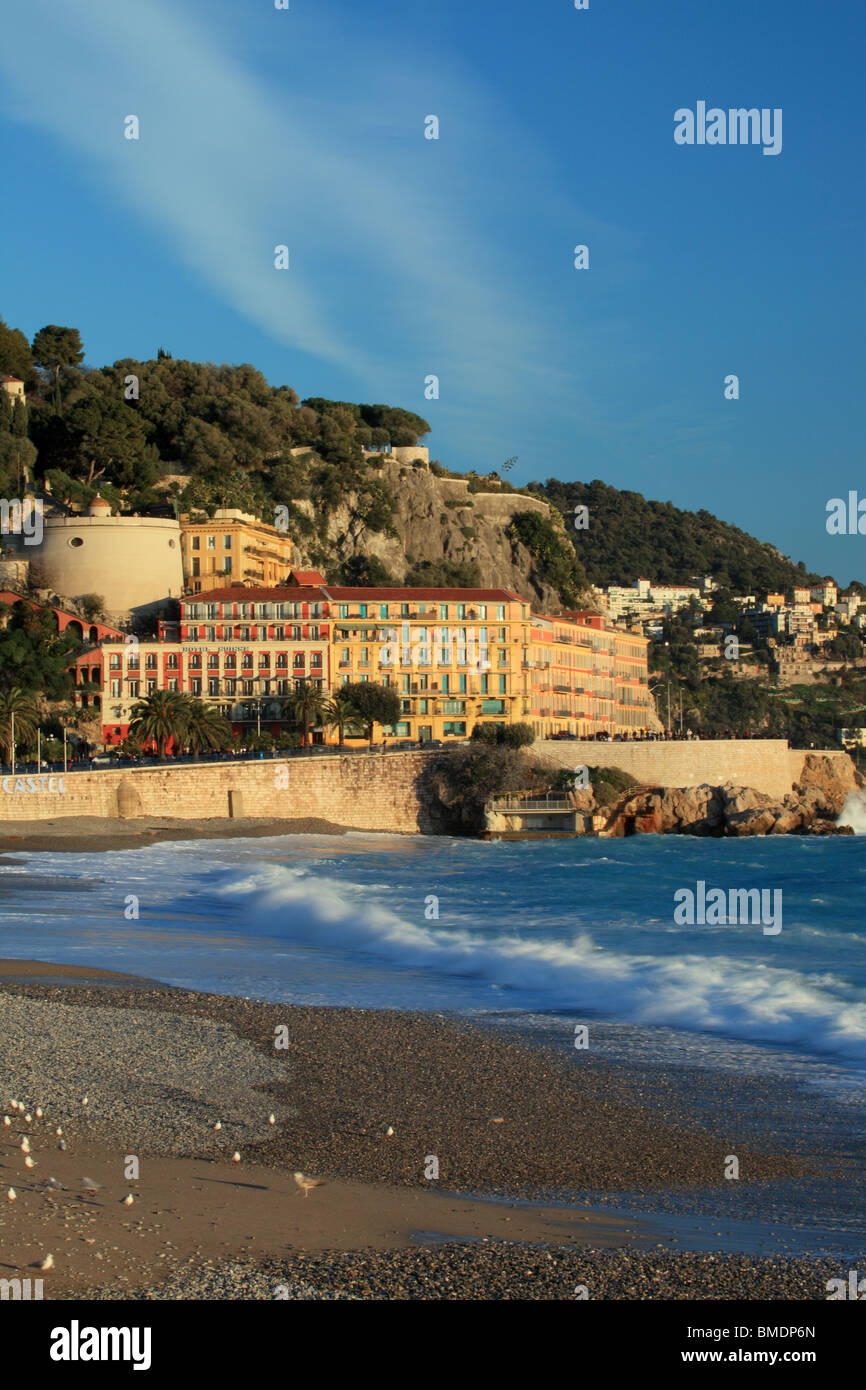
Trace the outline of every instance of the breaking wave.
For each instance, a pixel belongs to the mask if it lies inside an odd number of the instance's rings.
[[[682,1028],[750,1041],[801,1047],[808,1052],[832,1054],[856,1063],[866,1063],[866,1002],[862,993],[833,972],[802,973],[797,970],[719,954],[704,956],[692,952],[665,958],[599,946],[587,930],[555,938],[449,928],[413,922],[370,898],[368,888],[314,875],[303,869],[271,866],[223,885],[219,891],[241,908],[247,930],[304,946],[371,956],[399,967],[472,978],[499,989],[513,989],[520,1008],[586,1010],[634,1023]],[[419,899],[418,918],[424,914],[423,893]]]

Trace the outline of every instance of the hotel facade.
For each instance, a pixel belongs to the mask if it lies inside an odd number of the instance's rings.
[[[578,736],[635,734],[652,726],[652,710],[647,691],[647,638],[606,625],[598,614],[576,613],[553,617],[534,614],[528,602],[507,589],[361,588],[328,585],[318,572],[294,573],[287,584],[265,589],[236,585],[184,597],[179,620],[161,624],[160,641],[110,642],[80,656],[74,665],[80,703],[99,703],[105,745],[115,745],[125,739],[135,703],[156,689],[172,689],[197,695],[222,711],[240,740],[255,730],[276,734],[290,727],[281,707],[300,681],[311,681],[331,698],[350,682],[374,681],[394,687],[401,701],[400,720],[384,731],[389,741],[447,741],[467,738],[477,723],[529,723],[539,739],[566,732]],[[336,743],[338,732],[327,728],[315,733],[316,742]]]

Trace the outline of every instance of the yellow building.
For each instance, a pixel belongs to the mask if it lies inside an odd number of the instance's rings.
[[[292,565],[294,546],[290,538],[273,527],[237,509],[218,509],[212,519],[181,516],[181,542],[185,584],[188,592],[198,593],[245,583],[267,587],[284,584]]]
[[[598,734],[633,735],[649,728],[652,722],[650,699],[647,686],[647,639],[640,634],[606,626],[599,614],[578,612],[554,617],[532,615],[530,659],[531,674],[531,722],[538,739],[568,733],[584,739]]]
[[[411,588],[347,588],[324,585],[322,591],[329,598],[332,629],[331,695],[349,683],[371,681],[394,686],[401,697],[401,717],[393,731],[393,737],[425,742],[470,736],[475,723],[516,723],[530,718],[529,655],[530,605],[512,592],[502,589]]]

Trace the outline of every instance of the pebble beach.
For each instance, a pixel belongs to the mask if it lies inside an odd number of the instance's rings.
[[[613,1066],[561,1057],[496,1030],[430,1014],[291,1006],[188,991],[104,972],[17,961],[0,963],[0,1108],[15,1100],[29,1108],[30,1124],[15,1110],[0,1132],[0,1237],[5,1275],[24,1272],[48,1250],[55,1256],[44,1294],[50,1298],[168,1299],[729,1298],[825,1298],[825,1281],[841,1272],[833,1261],[676,1250],[653,1224],[586,1207],[574,1193],[720,1189],[726,1154],[738,1153],[743,1185],[794,1182],[808,1175],[815,1160],[694,1119],[657,1087],[651,1106],[636,1096],[631,1079]],[[304,1196],[293,1179],[295,1171],[316,1175],[324,1185]],[[25,1132],[37,1167],[26,1170],[19,1145]],[[128,1177],[130,1156],[138,1159],[137,1177]]]

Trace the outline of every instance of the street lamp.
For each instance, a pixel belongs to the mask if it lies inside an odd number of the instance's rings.
[[[653,694],[656,689],[663,689],[666,684],[667,690],[667,713],[666,736],[670,739],[670,680],[657,682],[655,686],[648,686],[649,694]]]

